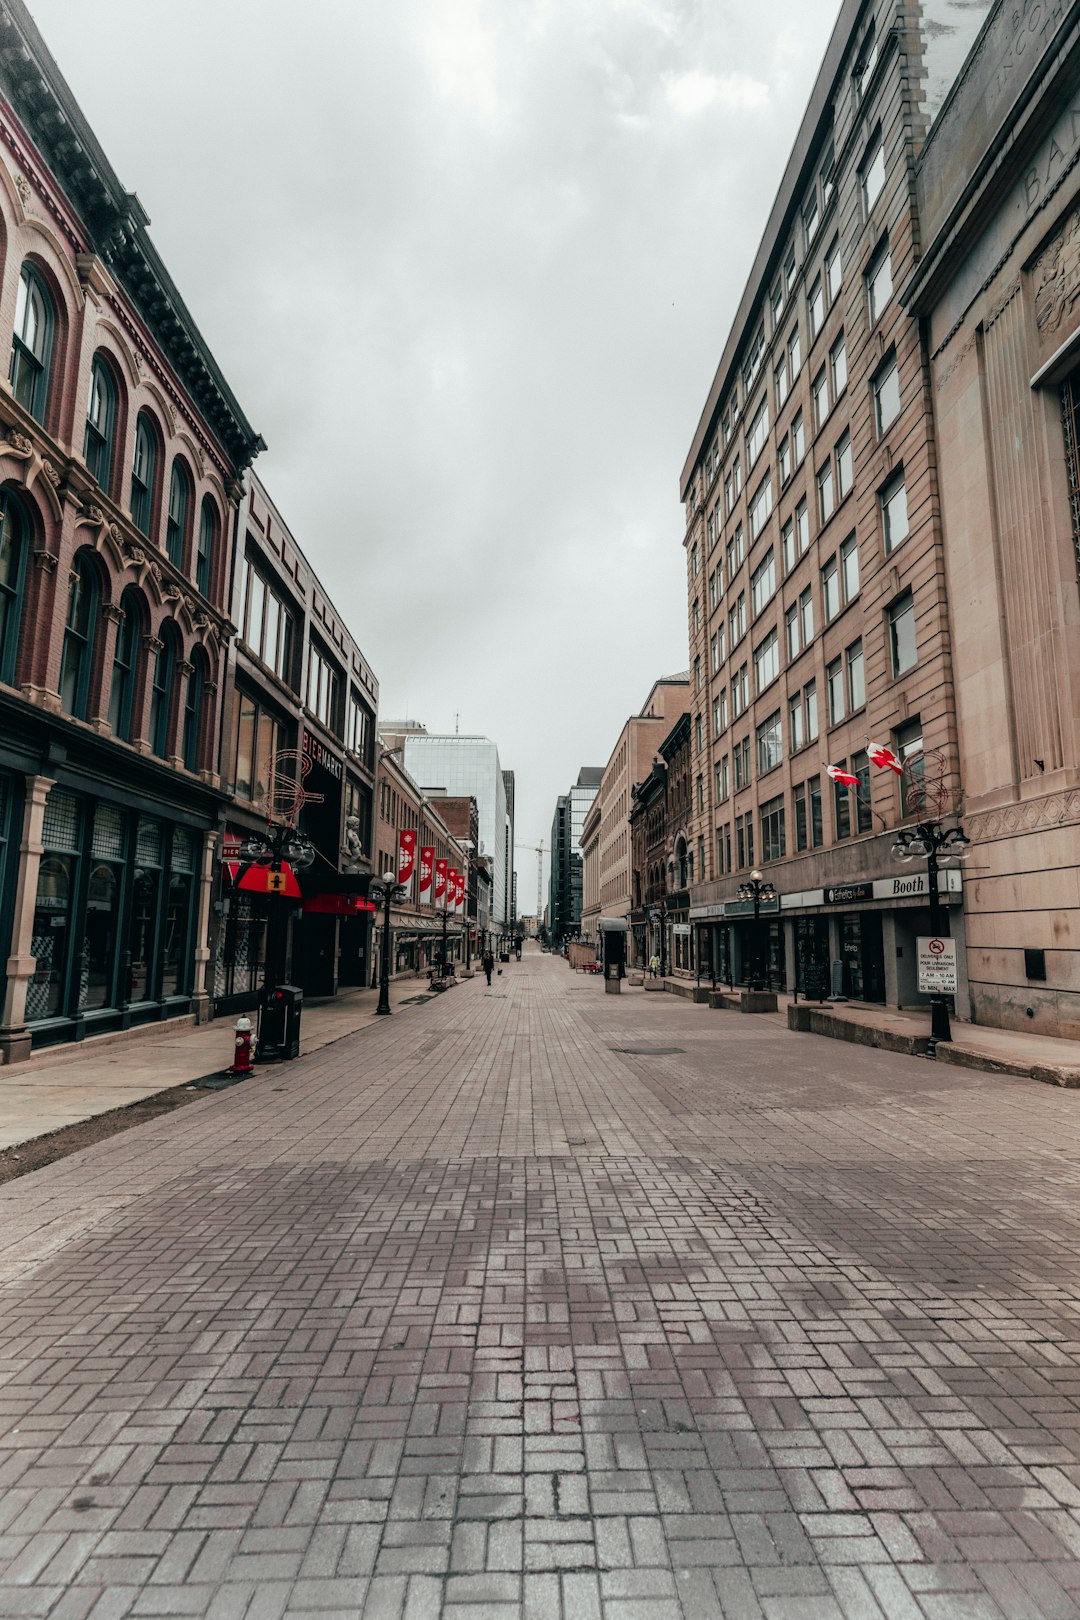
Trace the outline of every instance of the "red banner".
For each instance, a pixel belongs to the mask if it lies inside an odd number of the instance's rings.
[[[434,847],[425,846],[420,848],[419,855],[419,899],[421,903],[429,904],[431,900],[431,892],[434,873],[435,855]]]
[[[249,865],[240,878],[237,886],[240,890],[292,898],[301,898],[301,890],[289,863],[283,860],[277,868],[255,864]]]
[[[448,871],[448,863],[446,859],[435,860],[434,899],[435,906],[445,906],[446,898]]]
[[[398,865],[397,882],[402,885],[407,885],[411,880],[415,866],[417,839],[417,831],[411,829],[399,831],[398,843]]]
[[[459,872],[456,897],[456,904],[455,909],[459,912],[463,911],[466,889],[466,876],[464,872]]]
[[[448,871],[446,889],[446,898],[445,903],[446,909],[452,912],[456,910],[457,890],[457,885],[459,874],[455,867],[449,866]]]

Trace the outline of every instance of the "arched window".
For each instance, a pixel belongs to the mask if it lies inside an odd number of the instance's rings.
[[[112,465],[115,422],[116,390],[107,366],[100,357],[95,357],[92,367],[84,443],[84,457],[88,470],[103,490],[108,490]]]
[[[90,560],[85,556],[76,560],[70,579],[68,607],[63,643],[60,688],[62,706],[65,712],[76,718],[86,719],[88,694],[99,601],[99,588],[97,574]]]
[[[170,480],[168,512],[166,532],[166,550],[170,559],[177,568],[182,567],[188,505],[188,480],[182,462],[177,458],[173,463]]]
[[[28,547],[26,522],[16,500],[5,491],[0,491],[0,679],[10,684],[14,678],[22,612],[22,600]]]
[[[191,772],[198,770],[205,685],[205,657],[198,649],[193,657],[193,670],[188,678],[186,690],[182,749],[183,764]]]
[[[24,264],[21,271],[13,336],[10,376],[13,394],[20,404],[39,422],[44,422],[55,319],[52,302],[39,275],[29,264]]]
[[[155,655],[151,699],[150,740],[153,753],[161,758],[166,758],[169,739],[169,725],[172,702],[176,660],[175,631],[170,623],[162,627],[160,634],[162,645]]]
[[[110,691],[109,722],[114,736],[123,741],[131,741],[134,695],[142,619],[139,599],[135,591],[130,588],[122,596],[120,606],[124,616],[118,627],[114,653]]]
[[[196,586],[205,597],[210,591],[212,578],[214,543],[216,523],[214,506],[209,497],[205,497],[201,505],[196,562]]]
[[[156,450],[154,434],[147,415],[140,412],[136,428],[132,474],[130,507],[133,520],[138,528],[149,537],[151,530]]]

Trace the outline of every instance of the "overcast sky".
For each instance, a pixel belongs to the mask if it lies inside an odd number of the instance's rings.
[[[679,474],[837,9],[836,0],[774,0],[763,6],[710,0],[234,0],[29,0],[37,22],[121,179],[150,212],[152,236],[249,418],[271,447],[256,467],[369,659],[381,684],[381,715],[490,735],[516,776],[518,847],[549,839],[555,800],[584,765],[602,765],[656,676],[685,668],[688,655]],[[535,858],[518,853],[520,909],[535,907]]]

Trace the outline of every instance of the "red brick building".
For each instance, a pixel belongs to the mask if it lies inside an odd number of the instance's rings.
[[[6,941],[0,1052],[7,1062],[38,1045],[207,1009],[206,942],[216,835],[225,801],[218,750],[225,650],[231,630],[226,611],[240,474],[261,447],[147,235],[147,217],[137,199],[123,189],[23,5],[14,0],[0,14],[0,340],[11,356],[0,390],[0,939]]]

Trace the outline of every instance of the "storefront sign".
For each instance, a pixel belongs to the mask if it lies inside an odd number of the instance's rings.
[[[873,885],[873,899],[897,899],[929,896],[928,876],[925,869],[876,881]],[[953,866],[939,872],[939,888],[940,892],[959,893],[962,888],[961,871]]]
[[[872,882],[861,882],[824,888],[824,903],[828,905],[845,904],[874,898],[874,886]]]
[[[689,936],[691,929],[689,924],[678,923],[672,925],[672,934],[681,937]]]
[[[310,731],[305,730],[303,737],[303,755],[311,762],[327,771],[336,781],[341,781],[343,774],[342,762]]]
[[[419,900],[421,904],[430,904],[435,860],[435,852],[434,847],[422,846],[419,852]]]
[[[955,994],[958,988],[958,971],[955,939],[941,937],[917,937],[917,952],[918,988],[920,993],[935,994]]]
[[[732,901],[724,904],[723,913],[725,917],[742,917],[754,915],[754,903],[750,901]],[[761,900],[758,907],[759,915],[763,916],[775,914],[780,910],[779,898],[769,901]]]

